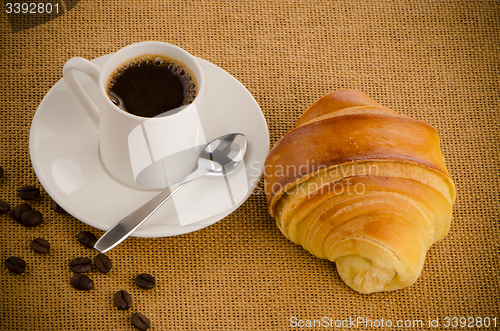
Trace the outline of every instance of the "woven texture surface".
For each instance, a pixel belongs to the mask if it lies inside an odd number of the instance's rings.
[[[293,321],[326,319],[330,322],[361,318],[377,321],[423,321],[407,329],[427,329],[429,321],[438,318],[443,329],[446,317],[479,317],[499,320],[499,202],[500,36],[500,1],[286,1],[116,1],[103,3],[95,1],[66,1],[60,5],[63,14],[25,29],[32,18],[0,15],[0,93],[1,131],[0,164],[6,171],[0,182],[0,198],[15,206],[24,202],[15,192],[20,186],[33,185],[42,188],[42,196],[31,204],[45,215],[45,222],[36,228],[25,228],[5,214],[0,216],[0,282],[0,330],[133,330],[129,315],[138,311],[151,318],[151,330],[284,330],[293,329]],[[102,232],[50,208],[50,198],[41,186],[31,166],[29,152],[30,125],[40,100],[61,77],[62,64],[74,55],[92,59],[115,51],[126,45],[145,40],[157,40],[175,44],[229,72],[247,88],[259,104],[267,120],[272,144],[293,127],[305,108],[332,90],[351,88],[362,90],[380,103],[399,112],[434,125],[440,133],[443,152],[458,191],[450,235],[430,248],[421,277],[413,286],[396,292],[362,295],[351,290],[340,280],[333,263],[315,258],[283,237],[267,212],[264,194],[254,194],[235,212],[218,223],[199,231],[176,237],[149,239],[131,238],[107,254],[113,261],[113,270],[105,275],[95,270],[88,273],[96,285],[91,291],[77,291],[70,286],[69,260],[83,256],[93,258],[97,253],[78,244],[76,234],[85,229],[100,236]],[[117,290],[128,290],[134,301],[129,311],[117,310],[111,299]],[[22,257],[28,264],[25,274],[11,274],[2,262],[11,255]],[[42,236],[53,245],[50,255],[38,255],[29,248],[30,240]],[[151,290],[139,289],[134,283],[135,276],[143,271],[156,276],[157,286]],[[361,324],[362,329],[382,329]]]

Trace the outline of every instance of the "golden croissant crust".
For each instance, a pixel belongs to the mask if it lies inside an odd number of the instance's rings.
[[[275,217],[279,228],[286,237],[318,257],[334,261],[341,277],[348,286],[361,293],[396,290],[413,284],[420,274],[427,251],[431,245],[445,237],[449,230],[456,192],[440,149],[438,133],[431,125],[403,116],[388,108],[382,106],[362,92],[354,90],[341,90],[323,97],[306,110],[295,128],[278,141],[267,157],[265,171],[265,187],[270,215]]]

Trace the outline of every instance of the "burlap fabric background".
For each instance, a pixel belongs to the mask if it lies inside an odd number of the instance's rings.
[[[70,284],[69,260],[81,256],[94,257],[97,253],[78,244],[76,235],[81,229],[103,234],[69,215],[58,214],[50,209],[50,198],[46,192],[32,205],[46,216],[44,224],[27,230],[7,215],[1,215],[0,255],[1,267],[0,330],[133,330],[129,318],[133,312],[143,312],[152,322],[151,330],[294,330],[292,321],[331,318],[332,322],[360,318],[407,323],[407,329],[428,329],[428,321],[438,319],[441,330],[447,317],[488,317],[499,325],[499,125],[500,1],[305,1],[289,2],[247,1],[108,1],[65,1],[62,15],[42,24],[27,16],[14,18],[1,13],[0,119],[1,131],[0,163],[6,171],[0,182],[0,197],[14,207],[23,202],[15,193],[19,187],[30,184],[41,187],[30,165],[28,142],[31,121],[41,99],[60,78],[64,62],[75,55],[93,59],[138,41],[157,40],[172,43],[223,68],[244,84],[257,100],[267,120],[272,144],[293,127],[304,109],[326,93],[343,88],[361,89],[384,105],[435,126],[440,133],[443,151],[459,192],[450,235],[430,249],[421,277],[414,286],[394,292],[360,296],[341,281],[332,263],[316,258],[284,238],[267,212],[264,194],[255,194],[233,214],[206,229],[177,237],[150,239],[131,238],[108,254],[115,265],[107,276],[93,270],[88,275],[96,282],[93,291],[75,291]],[[128,311],[119,311],[112,302],[112,294],[121,289],[131,292],[134,306]],[[29,266],[21,276],[10,273],[2,262],[11,255],[23,257]],[[27,246],[34,237],[44,237],[53,245],[50,255],[37,255]],[[132,280],[143,271],[156,276],[157,286],[152,290],[140,290]],[[336,329],[334,324],[316,329]],[[358,329],[374,329],[362,323]],[[423,325],[405,321],[423,320]]]

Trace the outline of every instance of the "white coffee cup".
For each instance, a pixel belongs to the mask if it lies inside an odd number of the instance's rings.
[[[129,45],[112,54],[101,69],[84,58],[74,57],[67,61],[63,69],[63,79],[99,130],[100,155],[103,166],[112,177],[121,183],[137,189],[159,189],[167,187],[175,179],[175,174],[169,173],[169,169],[176,169],[171,164],[194,167],[196,157],[201,147],[207,143],[198,114],[197,104],[204,92],[204,78],[202,70],[195,57],[179,47],[161,42],[148,41]],[[197,85],[197,93],[194,101],[180,111],[153,118],[136,116],[121,109],[110,100],[106,91],[109,80],[116,70],[131,61],[145,55],[155,55],[169,58],[188,68],[193,75]],[[99,91],[98,105],[90,99],[75,75],[75,71],[83,72],[97,84]]]

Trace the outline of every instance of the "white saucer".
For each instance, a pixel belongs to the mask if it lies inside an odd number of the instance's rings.
[[[109,176],[101,164],[98,150],[99,146],[97,129],[62,80],[54,85],[41,102],[34,116],[31,127],[29,145],[32,164],[38,179],[50,196],[63,208],[74,217],[91,226],[105,231],[131,212],[156,195],[158,191],[144,191],[133,189],[118,182]],[[205,75],[206,92],[199,102],[200,116],[207,141],[227,133],[238,132],[245,134],[249,143],[247,153],[244,160],[247,183],[244,193],[236,195],[230,207],[215,215],[187,225],[181,226],[176,215],[174,204],[168,202],[163,206],[132,235],[139,237],[162,237],[180,235],[201,229],[217,222],[236,210],[253,192],[261,177],[266,157],[269,151],[269,135],[267,125],[259,106],[246,88],[227,72],[204,60],[198,59]],[[92,99],[98,98],[98,88],[86,77],[82,75],[80,79],[84,88]],[[110,54],[91,61],[101,68]],[[193,210],[203,204],[202,201],[196,201],[196,196],[191,202]],[[209,196],[213,192],[206,191],[206,184],[202,195]],[[187,185],[200,185],[195,181]]]

